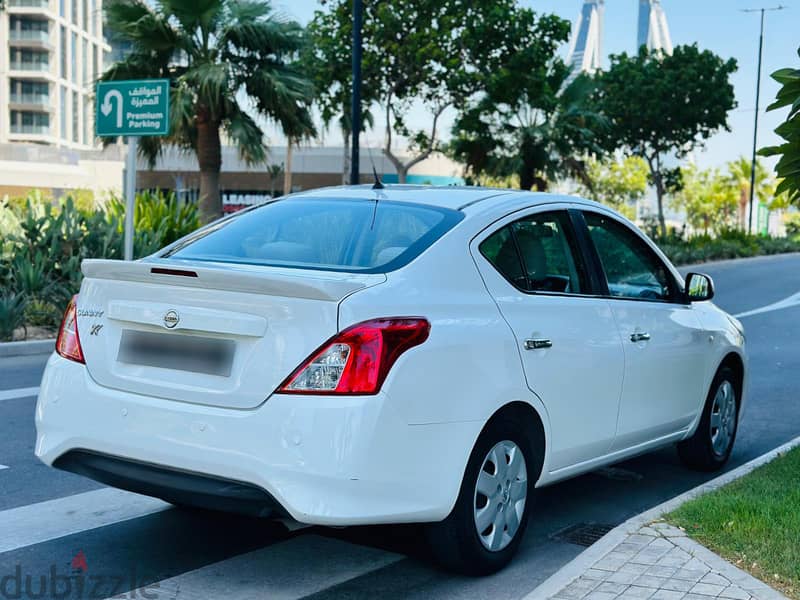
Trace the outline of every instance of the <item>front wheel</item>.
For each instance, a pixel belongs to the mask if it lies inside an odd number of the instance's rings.
[[[536,455],[529,433],[515,421],[500,417],[491,422],[482,433],[475,445],[466,468],[459,495],[451,514],[442,522],[426,526],[426,535],[435,559],[447,569],[469,575],[486,575],[497,571],[508,564],[517,550],[526,527],[533,498],[534,486],[541,467],[541,458]]]
[[[683,463],[690,468],[702,471],[713,471],[721,469],[730,457],[738,428],[738,415],[741,395],[736,375],[730,367],[724,367],[719,370],[712,383],[699,425],[694,435],[678,444],[678,453]]]

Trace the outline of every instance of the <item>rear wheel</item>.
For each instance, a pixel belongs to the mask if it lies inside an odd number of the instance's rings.
[[[723,467],[731,454],[738,428],[738,414],[741,394],[735,372],[730,367],[722,367],[713,380],[698,428],[692,437],[678,443],[678,453],[683,463],[690,468],[703,471],[714,471]]]
[[[533,499],[535,482],[541,467],[541,457],[537,456],[528,432],[516,421],[501,416],[490,422],[477,441],[466,468],[459,495],[451,514],[442,522],[426,526],[426,533],[434,558],[447,569],[469,575],[483,575],[495,572],[507,565],[517,550],[525,530]]]

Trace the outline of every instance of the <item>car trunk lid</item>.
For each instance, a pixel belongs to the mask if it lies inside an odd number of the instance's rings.
[[[156,260],[129,262],[110,260],[85,260],[81,268],[85,276],[77,306],[78,329],[88,371],[99,385],[130,392],[198,404],[244,409],[259,406],[302,361],[338,329],[338,304],[346,296],[386,280],[383,274],[358,274],[194,261]]]

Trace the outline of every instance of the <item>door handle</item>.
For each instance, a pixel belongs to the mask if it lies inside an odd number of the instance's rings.
[[[633,342],[646,341],[650,340],[650,334],[645,332],[635,332],[630,335],[630,340]]]
[[[552,341],[549,339],[538,338],[540,339],[525,339],[525,349],[528,350],[543,349],[552,347]]]

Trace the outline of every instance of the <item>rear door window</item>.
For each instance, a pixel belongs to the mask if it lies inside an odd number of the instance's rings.
[[[574,294],[589,294],[589,286],[582,258],[575,244],[567,212],[555,211],[531,215],[507,225],[490,236],[480,244],[480,251],[506,279],[523,291]]]
[[[187,238],[166,252],[163,256],[183,259],[343,271],[384,272],[399,268],[411,261],[464,217],[459,211],[410,203],[353,199],[290,198],[273,202],[229,219]]]

